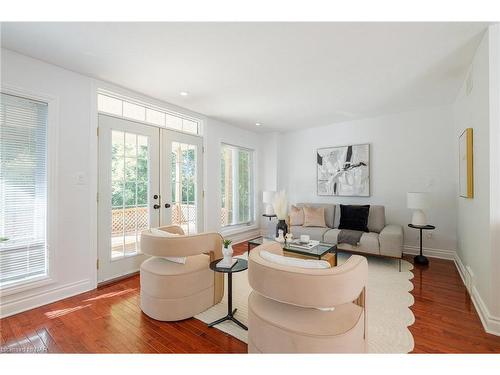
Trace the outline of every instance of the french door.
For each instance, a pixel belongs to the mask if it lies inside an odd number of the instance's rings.
[[[202,141],[200,137],[159,128],[128,120],[100,114],[99,119],[99,205],[98,232],[99,240],[98,281],[102,282],[135,272],[146,258],[140,248],[140,237],[142,231],[149,228],[172,224],[180,225],[186,234],[201,231],[203,222],[202,205]]]

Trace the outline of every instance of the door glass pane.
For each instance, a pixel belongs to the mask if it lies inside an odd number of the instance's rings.
[[[145,107],[124,101],[123,104],[123,117],[125,117],[141,121],[145,121]]]
[[[165,113],[154,110],[147,108],[146,109],[146,122],[161,126],[165,126]]]
[[[181,226],[186,234],[196,233],[197,221],[196,172],[196,146],[178,142],[172,142],[171,165],[172,206],[171,214],[172,216],[172,224]]]
[[[112,187],[111,204],[112,202],[111,259],[137,254],[139,250],[140,232],[149,227],[148,191],[149,173],[149,154],[147,137],[131,133],[112,130],[112,168],[111,173]]]
[[[110,113],[115,115],[122,116],[122,100],[121,100],[100,94],[98,96],[98,110],[104,112]]]
[[[166,115],[166,127],[169,128],[180,130],[182,130],[182,118],[175,116],[167,114]]]
[[[184,119],[183,120],[183,131],[189,132],[191,133],[198,134],[198,123],[196,122]]]

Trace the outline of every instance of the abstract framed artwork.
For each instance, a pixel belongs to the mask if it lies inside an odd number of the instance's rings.
[[[317,150],[317,194],[321,196],[357,196],[366,197],[370,196],[370,144],[360,144],[358,145],[352,145],[335,147],[323,148]]]
[[[474,191],[473,186],[473,128],[466,128],[462,133],[459,138],[459,191],[460,197],[469,198],[473,198]]]

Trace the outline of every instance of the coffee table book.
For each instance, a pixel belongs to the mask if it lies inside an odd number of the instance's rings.
[[[301,240],[295,240],[288,243],[288,246],[294,248],[307,250],[311,250],[313,249],[320,244],[320,241],[314,240],[312,240],[306,243],[302,242],[299,241]]]
[[[237,260],[236,258],[232,258],[231,264],[226,263],[223,258],[220,262],[217,263],[216,267],[220,269],[230,269],[236,264]]]

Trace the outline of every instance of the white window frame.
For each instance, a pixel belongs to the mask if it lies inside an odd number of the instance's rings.
[[[57,279],[57,272],[55,263],[57,247],[57,237],[58,187],[57,183],[58,179],[58,157],[59,135],[58,127],[59,115],[59,98],[49,94],[33,91],[2,83],[0,89],[3,93],[46,103],[48,105],[47,130],[47,213],[46,232],[47,254],[47,275],[22,280],[0,287],[1,295],[5,296],[40,287],[56,283]]]
[[[108,116],[120,118],[160,128],[174,131],[185,134],[201,137],[203,137],[204,124],[204,120],[201,118],[189,115],[178,111],[174,111],[166,108],[155,105],[151,103],[140,100],[103,88],[98,88],[97,91],[96,98],[97,112],[108,115]],[[189,132],[179,129],[169,127],[165,125],[161,125],[144,120],[144,121],[137,119],[128,117],[123,115],[123,103],[125,102],[145,108],[145,113],[149,109],[169,115],[197,123],[198,133]],[[122,101],[122,114],[120,115],[100,110],[99,107],[99,95],[103,95],[115,99]]]
[[[220,147],[221,152],[224,146],[228,146],[236,149],[237,150],[242,150],[250,152],[250,189],[249,195],[250,199],[250,211],[252,216],[250,221],[245,223],[240,223],[224,225],[223,227],[220,222],[222,232],[228,235],[237,233],[246,230],[254,228],[256,225],[256,212],[255,201],[256,203],[255,194],[255,180],[255,155],[256,151],[251,148],[237,145],[226,142],[221,142]],[[222,185],[219,188],[219,218],[222,211]],[[220,170],[219,179],[222,174],[222,170]],[[219,151],[219,165],[220,163],[220,153]],[[235,188],[233,185],[233,190]]]

